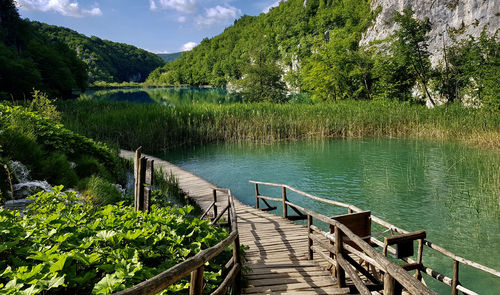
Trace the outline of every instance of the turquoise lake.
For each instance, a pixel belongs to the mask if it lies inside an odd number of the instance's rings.
[[[465,147],[454,143],[398,139],[354,139],[348,140],[335,139],[326,141],[286,142],[267,144],[213,144],[180,149],[162,157],[222,187],[230,188],[237,198],[250,205],[255,205],[254,187],[247,181],[254,180],[287,184],[305,192],[321,197],[353,204],[397,226],[410,231],[425,229],[429,240],[460,256],[499,270],[500,266],[500,153]],[[460,279],[463,285],[481,294],[497,294],[500,289],[500,279],[461,264]],[[424,264],[450,277],[452,273],[452,260],[441,255],[426,247],[424,251]],[[289,193],[289,199],[324,215],[344,214],[346,209],[341,210]],[[426,282],[434,289],[442,293],[450,293],[450,288],[426,278]],[[262,189],[261,193],[270,196],[280,197],[279,189]]]
[[[132,88],[114,89],[88,90],[80,96],[83,98],[91,98],[97,100],[101,100],[119,102],[144,103],[155,103],[170,106],[200,103],[211,103],[218,104],[238,102],[240,99],[238,95],[221,88],[180,87],[161,87],[159,88]]]

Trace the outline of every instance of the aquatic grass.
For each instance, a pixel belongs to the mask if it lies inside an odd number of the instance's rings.
[[[159,153],[175,147],[215,141],[255,141],[266,142],[284,140],[317,139],[336,137],[395,137],[426,138],[442,140],[458,140],[469,144],[496,149],[500,148],[500,116],[477,109],[467,108],[456,105],[442,106],[431,110],[423,106],[404,103],[359,101],[342,101],[333,103],[311,104],[276,104],[266,103],[217,105],[213,104],[198,104],[169,107],[153,104],[146,105],[83,100],[59,102],[58,108],[63,112],[63,122],[68,128],[97,140],[105,141],[130,150],[142,145],[147,153]]]

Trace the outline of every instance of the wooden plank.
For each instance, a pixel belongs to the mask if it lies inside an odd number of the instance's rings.
[[[245,265],[252,269],[263,268],[270,268],[274,269],[279,268],[291,268],[296,267],[313,266],[311,267],[318,266],[312,261],[306,260],[304,261],[291,261],[287,263],[255,263],[249,262]]]
[[[257,280],[250,280],[248,283],[248,288],[266,286],[278,285],[282,284],[303,283],[313,283],[315,286],[317,282],[324,282],[326,281],[332,284],[331,275],[327,275],[325,276],[304,277],[288,278],[282,278],[278,280],[274,278],[261,279]]]
[[[331,273],[327,271],[321,270],[317,270],[319,271],[298,272],[280,273],[272,273],[256,274],[250,273],[246,274],[246,278],[247,277],[249,281],[255,280],[272,278],[274,279],[285,278],[300,277],[321,276],[331,276]]]
[[[312,290],[295,290],[291,292],[282,291],[274,292],[267,292],[263,294],[270,295],[336,295],[349,294],[350,292],[351,291],[347,288],[343,289],[324,287],[322,288],[312,288]]]
[[[279,285],[265,286],[250,288],[245,289],[244,292],[246,294],[260,294],[268,292],[281,291],[286,291],[310,289],[313,287],[333,287],[333,283],[330,281],[324,280],[326,281],[315,282],[314,284],[309,282],[299,283],[283,284]]]
[[[270,269],[261,268],[259,269],[251,269],[249,275],[252,274],[271,274],[286,273],[290,273],[294,272],[301,273],[313,272],[322,271],[322,269],[317,266],[304,266],[299,268],[295,267],[284,268]]]

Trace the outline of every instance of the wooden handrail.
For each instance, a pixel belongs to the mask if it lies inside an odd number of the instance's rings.
[[[488,267],[456,255],[449,251],[424,239],[423,244],[429,248],[452,259],[454,262],[454,269],[456,269],[457,274],[455,275],[456,279],[449,278],[437,272],[426,266],[422,266],[422,270],[434,278],[466,294],[476,294],[476,293],[463,287],[458,281],[458,263],[464,264],[493,275],[499,277],[500,277],[500,271]],[[258,185],[263,185],[276,187],[280,187],[283,189],[287,189],[307,198],[328,204],[340,207],[347,208],[349,213],[356,212],[362,212],[365,211],[353,205],[337,201],[324,199],[304,192],[285,184],[281,184],[257,181],[252,180],[248,182],[255,184],[257,200],[259,198]],[[410,232],[393,225],[377,217],[372,215],[370,220],[394,232],[401,234],[407,234]],[[324,216],[317,218],[318,214],[292,203],[287,200],[284,204],[303,211],[305,213],[325,223],[336,226],[328,217]],[[384,244],[375,238],[371,238],[371,242],[379,245]],[[268,200],[282,202],[282,200],[278,198],[273,198],[267,197]],[[404,260],[410,263],[416,262],[409,258],[405,258]],[[396,250],[390,246],[388,250],[394,251]]]
[[[241,258],[239,238],[239,234],[237,226],[237,219],[236,210],[234,204],[234,198],[229,189],[224,189],[214,188],[214,191],[220,191],[228,194],[228,205],[225,209],[230,211],[230,215],[229,219],[231,226],[231,232],[228,237],[218,243],[214,246],[207,249],[203,250],[196,255],[174,266],[151,278],[125,290],[115,293],[117,295],[130,295],[134,294],[145,295],[149,295],[156,294],[164,290],[181,279],[203,267],[204,264],[218,255],[232,244],[233,250],[232,267],[228,274],[221,284],[212,294],[221,294],[228,289],[233,282],[239,289],[241,270]],[[200,289],[189,294],[201,294]],[[204,273],[201,270],[201,275]]]
[[[425,285],[424,285],[399,266],[387,259],[387,258],[377,251],[360,237],[354,234],[351,230],[341,223],[324,215],[315,212],[292,203],[288,202],[286,205],[293,206],[320,221],[334,226],[338,229],[353,242],[364,251],[367,255],[373,259],[381,266],[383,271],[389,274],[412,294],[438,294],[428,289]],[[326,237],[335,242],[336,239],[327,234]]]

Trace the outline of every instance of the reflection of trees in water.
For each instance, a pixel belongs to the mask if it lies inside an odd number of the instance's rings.
[[[237,93],[229,93],[226,89],[216,88],[187,88],[173,87],[171,88],[152,88],[130,89],[114,89],[100,90],[82,95],[86,97],[90,95],[95,99],[111,101],[127,101],[137,103],[151,103],[155,102],[160,104],[171,105],[178,105],[198,103],[206,103],[219,104],[232,103],[242,101]]]

